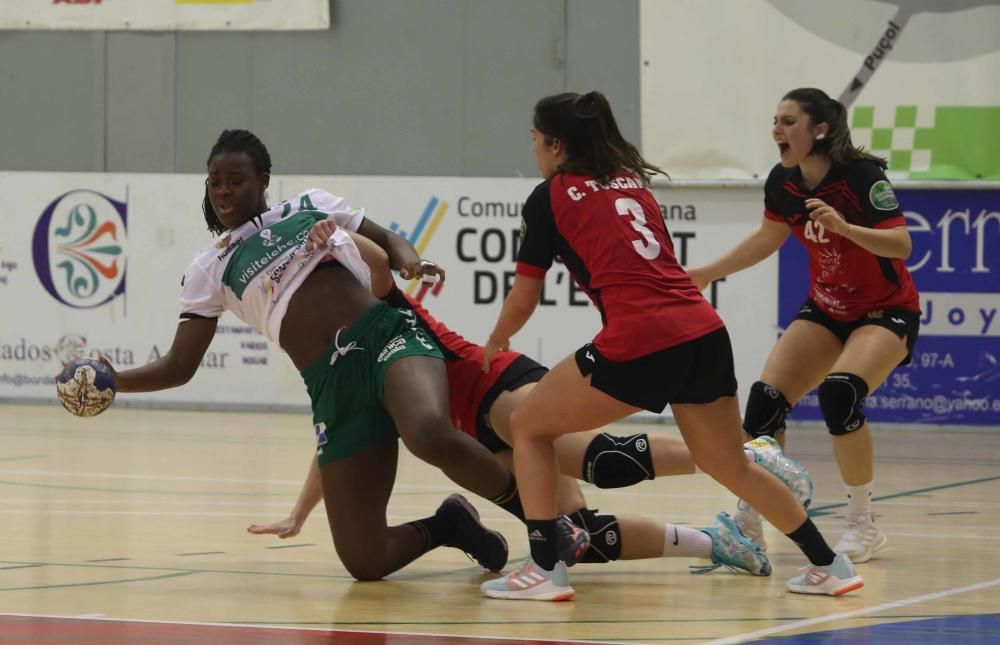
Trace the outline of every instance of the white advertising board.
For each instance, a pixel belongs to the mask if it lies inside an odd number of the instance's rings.
[[[642,0],[640,4],[641,112],[642,154],[678,178],[763,178],[779,158],[770,131],[776,107],[783,94],[798,87],[818,87],[847,105],[853,141],[890,160],[890,177],[915,180],[958,179],[1000,179],[1000,159],[995,142],[1000,139],[1000,3],[995,0],[842,0],[835,2],[805,2],[801,0]]]
[[[167,352],[176,327],[181,276],[196,250],[212,242],[200,211],[204,177],[199,175],[0,173],[3,227],[0,242],[0,399],[54,400],[52,377],[71,353],[103,353],[120,369],[139,366]],[[423,254],[448,269],[446,283],[421,295],[425,306],[446,324],[475,342],[484,342],[500,310],[505,287],[512,280],[519,233],[521,203],[538,181],[534,179],[362,177],[284,177],[271,178],[271,202],[313,186],[344,196],[370,218],[410,239]],[[183,404],[195,407],[308,406],[301,380],[283,353],[228,313],[197,376],[185,386],[158,393],[122,395],[123,402]],[[758,225],[761,209],[760,187],[732,188],[671,187],[655,190],[680,260],[689,264],[709,261],[731,247]],[[729,325],[736,355],[737,375],[744,389],[755,379],[777,332],[776,263],[767,262],[718,284],[710,295]],[[543,301],[527,326],[513,340],[513,348],[551,365],[589,340],[599,328],[599,316],[559,264],[548,273]],[[417,294],[417,285],[401,285]]]
[[[175,0],[18,0],[4,0],[0,12],[0,29],[129,30],[320,30],[330,27],[329,0]]]

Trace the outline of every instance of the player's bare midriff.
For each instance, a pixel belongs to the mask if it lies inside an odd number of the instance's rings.
[[[292,296],[282,322],[278,343],[288,354],[295,366],[301,371],[333,344],[338,330],[350,326],[359,320],[365,312],[379,301],[355,279],[348,269],[338,265],[321,265],[311,273]]]

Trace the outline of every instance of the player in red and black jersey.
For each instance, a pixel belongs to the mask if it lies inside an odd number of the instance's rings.
[[[773,132],[781,157],[766,181],[764,218],[760,228],[719,260],[689,272],[699,287],[760,262],[778,250],[790,233],[799,239],[809,254],[810,291],[799,313],[773,348],[759,381],[752,385],[743,424],[749,436],[777,436],[782,442],[786,414],[803,395],[819,385],[819,403],[833,440],[834,452],[848,491],[847,527],[835,550],[863,563],[887,542],[875,523],[871,508],[873,473],[873,439],[863,413],[863,399],[886,379],[895,366],[909,363],[918,332],[920,315],[918,293],[904,263],[912,247],[901,209],[884,172],[886,161],[863,152],[852,144],[844,106],[818,89],[804,88],[787,93],[777,107]],[[760,532],[760,517],[742,501],[736,519],[747,534],[756,537]]]
[[[655,477],[696,473],[696,467],[684,442],[672,437],[642,433],[624,437],[597,432],[562,437],[556,447],[562,474],[559,481],[560,557],[569,567],[578,562],[592,563],[666,557],[691,557],[711,559],[714,564],[696,567],[699,573],[722,565],[764,576],[770,574],[770,562],[732,525],[698,529],[667,523],[636,515],[611,515],[587,508],[587,502],[576,480],[580,478],[600,488],[621,488]],[[511,351],[495,353],[488,372],[483,371],[484,348],[465,339],[434,318],[419,302],[393,287],[384,300],[397,308],[414,312],[418,323],[443,351],[448,373],[451,423],[492,451],[503,465],[513,471],[509,422],[511,414],[548,370],[527,356]],[[312,510],[324,497],[315,458],[298,499],[287,518],[270,524],[251,524],[247,531],[256,534],[273,534],[285,539],[297,535]],[[767,447],[750,443],[743,448],[749,460],[758,460],[777,473],[802,469],[796,463],[767,454]]]
[[[643,409],[661,413],[668,403],[697,466],[737,494],[747,498],[801,547],[816,570],[789,583],[792,591],[841,594],[863,584],[847,558],[837,558],[791,492],[778,479],[744,458],[739,449],[740,419],[731,345],[722,321],[677,262],[658,204],[647,187],[652,174],[663,172],[645,161],[634,147],[621,136],[606,98],[596,91],[581,95],[569,93],[544,98],[535,105],[531,147],[545,180],[530,196],[524,205],[522,237],[515,280],[486,347],[485,370],[496,353],[508,349],[511,337],[527,322],[539,302],[544,274],[558,257],[601,312],[603,327],[595,338],[546,374],[511,416],[515,467],[527,520],[532,558],[518,572],[482,585],[483,594],[500,599],[561,600],[575,595],[556,550],[556,490],[558,473],[554,440],[561,435],[598,428]],[[730,522],[728,515],[720,514],[720,523]]]

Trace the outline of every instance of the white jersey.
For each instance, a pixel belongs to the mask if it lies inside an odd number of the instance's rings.
[[[354,275],[365,288],[371,289],[370,271],[354,242],[344,230],[357,231],[364,218],[364,210],[350,208],[345,199],[317,189],[309,189],[274,207],[224,235],[214,245],[199,251],[183,276],[181,297],[181,320],[196,318],[217,318],[227,309],[274,342],[278,342],[281,323],[291,297],[309,274],[327,255],[331,255]],[[305,251],[308,234],[315,223],[327,219],[333,219],[338,227],[327,248]]]

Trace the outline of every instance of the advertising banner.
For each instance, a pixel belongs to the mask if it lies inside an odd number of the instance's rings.
[[[854,142],[890,160],[889,177],[904,179],[1000,179],[1000,83],[996,82],[1000,59],[1000,0],[841,0],[837,2],[696,0],[640,1],[640,33],[642,146],[644,156],[677,177],[730,178],[765,177],[778,158],[770,132],[777,103],[788,91],[800,87],[817,87],[846,105]]]
[[[920,292],[922,315],[920,333],[911,365],[897,368],[865,404],[867,417],[873,421],[969,425],[1000,425],[1000,241],[1000,190],[917,190],[897,189],[914,247],[906,263]],[[791,239],[779,253],[779,322],[785,327],[794,317],[808,293],[808,262],[802,245]],[[790,418],[822,420],[815,390],[796,405]]]
[[[165,355],[177,324],[181,275],[197,250],[213,242],[199,209],[205,181],[202,175],[132,175],[0,173],[5,232],[0,240],[0,293],[7,304],[0,316],[0,398],[54,399],[52,380],[64,361],[74,356],[104,354],[119,368],[135,367]],[[272,203],[309,187],[319,187],[343,196],[377,222],[408,238],[423,255],[447,269],[447,281],[432,288],[399,282],[443,322],[476,343],[486,341],[513,278],[519,238],[521,205],[538,179],[362,177],[283,177],[272,177],[269,199]],[[283,353],[237,319],[227,313],[197,375],[188,385],[157,393],[121,395],[124,401],[217,407],[308,406],[301,379]],[[654,190],[680,261],[689,265],[709,261],[744,237],[758,224],[760,195],[759,188],[708,188],[676,186]],[[715,284],[708,294],[731,327],[739,379],[744,388],[755,379],[777,330],[776,260]],[[544,294],[535,315],[513,341],[513,347],[550,366],[590,340],[600,327],[599,315],[559,263],[547,275]]]
[[[0,29],[89,30],[320,30],[330,27],[329,4],[328,0],[153,0],[4,0],[0,15]]]

